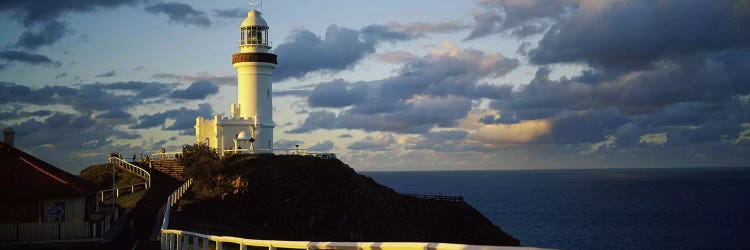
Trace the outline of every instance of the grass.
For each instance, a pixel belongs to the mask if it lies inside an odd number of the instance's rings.
[[[116,199],[116,204],[120,207],[126,209],[130,208],[135,206],[140,199],[144,196],[146,191],[144,190],[138,190],[131,194],[126,194],[122,195]],[[111,200],[106,200],[102,203],[104,207],[111,205]]]
[[[98,164],[96,165],[92,165],[85,169],[81,171],[80,176],[81,177],[88,180],[92,182],[100,189],[108,189],[112,187],[112,167],[108,164]],[[126,170],[116,168],[116,182],[115,186],[119,187],[124,186],[141,183],[145,182],[145,180],[138,176]]]

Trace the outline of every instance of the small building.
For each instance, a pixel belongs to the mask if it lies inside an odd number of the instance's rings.
[[[94,195],[97,191],[95,186],[90,182],[56,167],[14,147],[12,130],[4,129],[5,142],[0,144],[0,241],[6,242],[13,241],[34,241],[55,240],[91,237],[91,228],[87,222],[90,211],[96,201]]]

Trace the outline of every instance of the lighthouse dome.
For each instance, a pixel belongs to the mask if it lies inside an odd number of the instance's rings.
[[[238,134],[237,139],[251,139],[252,137],[249,132],[243,131]]]
[[[243,22],[242,21],[241,28],[250,27],[268,27],[267,23],[266,22],[262,17],[260,12],[256,10],[250,10],[247,17]]]

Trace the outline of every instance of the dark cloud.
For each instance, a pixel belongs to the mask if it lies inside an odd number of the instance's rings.
[[[9,83],[0,83],[0,103],[12,103],[46,105],[68,105],[77,111],[83,113],[88,114],[94,111],[125,110],[131,107],[139,105],[151,99],[159,97],[165,97],[173,86],[167,84],[142,82],[118,82],[116,83],[105,83],[85,84],[81,85],[77,88],[73,88],[65,86],[47,86],[35,89],[26,86]]]
[[[164,130],[179,130],[186,134],[193,133],[193,127],[195,124],[195,120],[197,116],[209,117],[213,115],[213,111],[210,105],[206,103],[202,104],[199,104],[197,109],[188,109],[184,107],[180,108],[152,114],[145,114],[138,117],[138,123],[135,123],[130,126],[131,129],[145,129],[160,126]],[[170,125],[166,124],[168,119],[175,121]]]
[[[66,73],[62,73],[58,74],[55,78],[55,80],[57,80],[68,76],[68,74]]]
[[[483,78],[503,76],[520,65],[518,60],[504,57],[498,54],[487,54],[480,51],[468,49],[460,49],[448,44],[443,49],[407,64],[399,69],[398,75],[381,80],[347,83],[341,80],[318,84],[310,93],[308,103],[313,107],[347,108],[338,115],[325,111],[311,112],[301,126],[288,132],[293,133],[302,133],[320,129],[361,129],[367,131],[384,131],[404,133],[425,133],[435,126],[444,127],[454,126],[456,120],[464,118],[471,109],[471,100],[483,98],[501,99],[511,97],[511,87],[477,83]]]
[[[284,90],[274,91],[273,94],[274,97],[283,97],[287,96],[300,97],[306,97],[310,94],[310,90],[293,89],[290,90]]]
[[[343,134],[342,134],[337,137],[339,138],[352,138],[353,136],[351,134],[347,133]]]
[[[591,65],[616,67],[644,67],[660,59],[672,59],[696,53],[749,47],[750,43],[750,10],[742,1],[626,1],[608,4],[595,8],[584,5],[569,18],[556,25],[544,35],[538,46],[530,52],[530,61],[540,64],[563,62],[585,62]]]
[[[36,23],[56,19],[65,13],[82,12],[91,12],[98,9],[113,8],[125,5],[132,5],[140,3],[142,0],[119,0],[97,1],[62,0],[45,1],[5,0],[0,7],[0,11],[10,11],[14,12],[15,16],[27,26]]]
[[[130,120],[134,117],[131,114],[126,112],[122,110],[111,110],[107,112],[100,115],[96,116],[96,118],[101,119],[121,119]]]
[[[308,114],[308,116],[300,127],[285,132],[288,133],[304,133],[312,131],[319,129],[332,129],[336,127],[336,114],[332,112],[326,111],[313,111]]]
[[[276,46],[275,51],[278,55],[280,64],[274,73],[274,78],[282,81],[288,78],[299,78],[304,77],[307,73],[317,71],[340,71],[351,67],[354,63],[359,61],[367,54],[375,51],[375,44],[369,43],[361,40],[359,31],[333,25],[328,27],[327,31],[322,39],[313,33],[305,30],[299,31],[293,34],[287,42]]]
[[[422,98],[421,100],[410,103],[389,112],[384,112],[365,114],[357,113],[351,110],[346,110],[337,116],[335,113],[327,111],[316,111],[310,112],[300,127],[287,131],[289,133],[304,133],[320,129],[361,129],[367,131],[386,131],[404,133],[425,133],[435,126],[444,127],[449,127],[455,125],[455,121],[466,116],[471,107],[471,103],[469,99],[457,97],[438,97],[436,98]]]
[[[576,77],[549,80],[549,70],[545,68],[539,69],[535,78],[519,92],[513,92],[513,98],[494,101],[490,106],[507,115],[514,116],[521,120],[548,118],[565,111],[576,111],[614,107],[627,114],[648,114],[657,112],[670,105],[681,103],[693,103],[720,104],[732,97],[750,95],[750,79],[745,72],[750,71],[750,49],[743,50],[724,50],[714,53],[695,56],[642,70],[636,70],[624,73],[617,77],[608,76],[609,71],[603,69],[587,71]]]
[[[493,1],[479,1],[480,10],[475,10],[473,14],[474,25],[472,30],[465,40],[470,40],[490,35],[509,31],[514,35],[523,37],[542,32],[546,29],[549,23],[560,18],[568,11],[574,8],[578,5],[577,0],[538,1],[491,0]]]
[[[390,146],[396,142],[395,138],[391,135],[386,134],[376,137],[371,137],[369,136],[359,141],[357,141],[349,145],[347,148],[351,150],[379,151],[386,151]]]
[[[323,152],[332,150],[334,147],[334,143],[331,141],[330,140],[326,140],[326,141],[316,144],[308,148],[308,150],[313,151]]]
[[[101,78],[114,77],[116,74],[114,70],[110,70],[110,71],[100,74],[99,74],[94,77]]]
[[[103,148],[111,144],[110,137],[117,139],[130,139],[137,138],[138,134],[133,134],[117,130],[114,127],[122,123],[103,122],[88,115],[80,115],[57,112],[54,113],[41,121],[36,118],[32,118],[16,124],[4,124],[6,126],[15,128],[16,134],[16,144],[21,148],[30,148],[42,146],[56,148],[71,148],[75,149],[94,148]],[[65,138],[63,141],[59,138]]]
[[[147,7],[144,9],[148,12],[154,14],[158,14],[162,13],[167,15],[170,22],[181,23],[185,25],[192,25],[204,27],[207,27],[211,25],[211,21],[204,12],[196,10],[191,6],[187,4],[170,2],[169,3],[161,2]]]
[[[53,114],[53,111],[47,110],[25,111],[22,111],[14,110],[15,111],[4,112],[0,112],[0,120],[10,120],[26,118],[33,117],[49,116],[49,115]]]
[[[307,30],[301,30],[294,32],[286,42],[276,46],[275,51],[278,55],[280,64],[274,73],[274,78],[281,81],[291,78],[301,78],[311,72],[324,71],[337,72],[351,68],[367,55],[374,53],[378,45],[385,42],[405,41],[421,37],[428,33],[451,32],[465,28],[460,24],[448,22],[444,23],[419,23],[380,25],[370,25],[358,30],[351,29],[334,25],[329,26],[322,38]]]
[[[50,45],[58,41],[64,37],[68,32],[64,23],[59,21],[52,20],[44,24],[40,30],[34,32],[29,30],[23,32],[16,43],[14,47],[19,47],[28,50],[34,50],[42,46]]]
[[[199,81],[191,84],[188,88],[179,90],[175,90],[168,96],[172,98],[190,100],[201,100],[206,98],[207,96],[218,93],[219,88],[211,82],[207,81]]]
[[[0,59],[8,62],[9,63],[23,63],[31,65],[39,65],[55,67],[59,67],[61,64],[58,62],[52,60],[46,56],[22,51],[4,50],[6,51],[0,51]]]
[[[223,18],[243,18],[247,17],[247,13],[248,13],[247,9],[243,8],[235,8],[231,9],[214,9],[213,11],[215,15],[215,16]]]
[[[61,0],[40,0],[36,1],[16,0],[4,0],[0,6],[0,12],[8,12],[12,14],[11,17],[15,18],[22,23],[28,28],[18,39],[16,46],[31,50],[57,42],[65,35],[69,33],[63,22],[59,21],[60,17],[65,14],[91,12],[98,10],[114,8],[125,5],[135,5],[141,3],[141,0],[119,0],[97,1]],[[30,31],[35,25],[41,25],[41,29],[37,31]]]
[[[320,83],[310,92],[308,100],[310,106],[317,107],[334,107],[334,108],[350,106],[357,103],[365,101],[367,97],[367,89],[365,84],[357,85],[349,85],[343,80],[339,79],[329,82]]]
[[[465,143],[464,140],[468,134],[468,132],[463,130],[445,130],[443,131],[431,131],[417,138],[412,138],[407,142],[406,149],[417,150],[429,150],[439,152],[455,152],[478,151],[487,151],[481,145],[469,144]]]

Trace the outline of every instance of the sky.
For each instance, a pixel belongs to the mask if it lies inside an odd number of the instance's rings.
[[[270,27],[269,36],[280,63],[274,72],[273,96],[276,148],[292,148],[296,143],[312,151],[332,152],[356,170],[469,170],[750,166],[750,1],[558,0],[499,0],[449,1],[417,0],[347,1],[267,0],[259,7]],[[100,1],[66,0],[1,0],[0,13],[0,127],[13,127],[16,132],[15,146],[74,174],[91,164],[105,162],[109,151],[128,155],[158,152],[161,146],[172,152],[194,142],[195,116],[229,115],[229,106],[237,100],[236,72],[231,64],[231,55],[238,52],[239,26],[252,6],[246,0],[192,1],[122,0]]]

